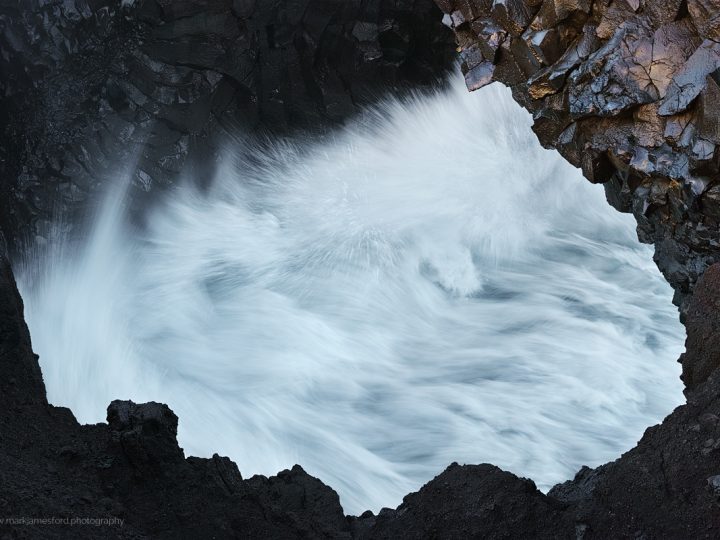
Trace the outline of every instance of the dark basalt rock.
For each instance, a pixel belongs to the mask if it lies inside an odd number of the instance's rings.
[[[164,465],[168,463],[176,463],[183,460],[184,456],[177,443],[177,434],[178,418],[166,405],[153,402],[139,405],[129,401],[113,401],[107,409],[107,418],[112,440],[119,445],[121,450],[128,458],[136,472],[143,477],[164,473]]]
[[[687,330],[686,351],[680,358],[683,368],[682,378],[687,388],[692,388],[705,381],[720,365],[720,265],[714,265],[707,269],[696,285],[696,293],[689,307],[686,324]]]
[[[195,164],[209,179],[218,142],[238,130],[284,130],[335,125],[387,91],[437,85],[454,59],[454,39],[431,0],[408,1],[324,0],[121,0],[29,0],[21,2],[0,0],[0,227],[12,242],[26,236],[47,235],[53,215],[83,208],[90,194],[104,185],[116,183],[123,174],[130,174],[136,187],[134,207],[145,203],[140,193],[176,182],[182,170]]]
[[[622,212],[632,212],[637,219],[639,239],[657,246],[656,262],[676,291],[676,302],[685,313],[691,291],[706,268],[720,259],[720,92],[720,4],[711,0],[437,0],[456,32],[468,87],[473,90],[497,80],[510,86],[517,101],[533,113],[536,133],[544,146],[556,149],[592,182],[605,184],[608,201]]]
[[[381,539],[409,538],[496,538],[504,536],[518,538],[572,538],[573,520],[563,513],[564,505],[556,500],[543,495],[530,480],[520,478],[491,465],[471,465],[459,466],[456,462],[418,492],[407,496],[397,510],[382,512],[364,537]]]

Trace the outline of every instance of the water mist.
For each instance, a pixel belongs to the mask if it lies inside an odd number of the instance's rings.
[[[614,212],[605,202],[602,187],[591,185],[555,153],[542,149],[530,129],[531,119],[502,87],[492,86],[468,95],[460,80],[452,89],[402,103],[390,102],[322,142],[232,143],[208,190],[197,190],[191,181],[176,188],[151,210],[142,231],[127,227],[121,198],[115,190],[79,245],[58,233],[47,248],[26,262],[19,276],[34,344],[40,358],[51,402],[70,407],[81,422],[100,422],[111,399],[167,402],[180,418],[179,440],[188,455],[225,454],[237,462],[243,475],[273,474],[296,463],[337,490],[348,513],[394,505],[453,462],[490,462],[536,481],[542,489],[571,477],[582,464],[597,465],[618,456],[683,399],[675,360],[682,349],[683,332],[670,301],[672,293],[652,262],[650,248],[637,243],[632,217]]]

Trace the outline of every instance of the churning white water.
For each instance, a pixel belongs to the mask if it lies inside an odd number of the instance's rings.
[[[338,490],[348,513],[397,505],[404,494],[420,487],[451,462],[490,462],[535,480],[542,489],[569,478],[582,464],[599,465],[631,447],[644,431],[682,401],[676,360],[682,349],[683,332],[671,302],[671,291],[651,261],[651,249],[637,243],[632,217],[614,212],[605,202],[602,188],[588,183],[556,154],[542,149],[530,129],[531,120],[498,85],[469,95],[459,82],[452,90],[380,108],[378,113],[321,143],[291,142],[260,149],[249,143],[234,144],[208,192],[181,186],[152,211],[142,232],[126,227],[118,196],[110,197],[79,250],[60,236],[26,265],[20,277],[35,347],[39,351],[51,402],[70,407],[82,422],[103,421],[107,404],[114,398],[167,402],[180,417],[179,439],[187,454],[207,456],[216,451],[234,458],[244,475],[271,474],[297,463]]]

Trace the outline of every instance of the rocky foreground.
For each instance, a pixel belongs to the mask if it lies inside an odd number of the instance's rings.
[[[244,479],[229,458],[186,458],[176,442],[177,417],[165,405],[116,402],[109,405],[107,424],[80,427],[69,410],[48,405],[37,359],[34,355],[4,240],[0,249],[0,535],[4,538],[651,538],[720,538],[720,313],[719,219],[720,113],[720,6],[713,0],[437,0],[457,35],[468,86],[475,89],[495,79],[510,85],[517,100],[534,113],[539,139],[579,166],[591,181],[604,183],[611,205],[637,216],[640,238],[656,244],[658,264],[676,290],[689,336],[682,360],[687,401],[659,425],[648,429],[636,447],[610,464],[586,470],[544,495],[531,482],[489,465],[453,465],[393,510],[346,518],[335,492],[297,466],[274,477]],[[15,247],[20,234],[41,234],[53,197],[80,204],[93,185],[107,182],[98,159],[135,140],[142,156],[136,177],[139,188],[170,180],[164,174],[189,158],[206,132],[250,109],[256,119],[279,109],[284,122],[306,108],[305,95],[323,118],[333,115],[335,101],[354,92],[328,83],[346,64],[323,64],[322,55],[287,62],[315,43],[330,56],[343,49],[355,65],[373,64],[374,82],[391,72],[401,79],[418,65],[441,70],[444,60],[430,61],[423,43],[446,44],[443,27],[430,22],[420,38],[401,23],[441,14],[424,2],[325,2],[181,1],[112,2],[79,0],[71,2],[0,3],[3,118],[2,228]],[[299,70],[304,90],[288,94],[288,84],[261,84],[256,74],[278,64]],[[106,524],[8,524],[9,518],[103,518]],[[136,130],[158,141],[185,140],[167,147],[131,136]],[[64,88],[64,101],[54,102],[54,88]],[[268,19],[246,22],[266,8]],[[110,54],[112,70],[98,74]],[[243,72],[241,51],[251,51]],[[90,145],[104,146],[100,155]]]

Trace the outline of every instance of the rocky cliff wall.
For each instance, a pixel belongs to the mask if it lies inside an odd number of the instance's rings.
[[[702,272],[719,259],[720,238],[720,3],[708,0],[436,0],[456,32],[466,80],[471,91],[497,80],[511,87],[516,100],[533,113],[536,133],[544,146],[556,149],[591,181],[604,184],[609,202],[618,210],[635,214],[640,241],[656,244],[656,262],[676,291],[676,303],[686,312],[689,295]]]

